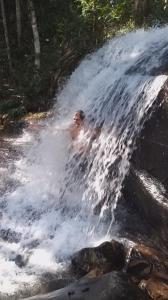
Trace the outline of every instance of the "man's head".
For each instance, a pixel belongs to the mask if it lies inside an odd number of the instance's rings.
[[[80,111],[75,112],[73,119],[75,124],[78,125],[78,126],[82,124],[85,118],[85,115],[83,111],[82,110],[78,110]]]

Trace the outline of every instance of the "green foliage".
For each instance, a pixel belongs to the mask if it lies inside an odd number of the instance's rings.
[[[19,99],[7,99],[5,100],[0,102],[0,115],[8,114],[8,119],[12,119],[13,120],[22,117],[26,112],[25,106],[23,104]]]
[[[54,88],[53,78],[56,78],[55,74],[59,73],[61,68],[66,69],[63,63],[64,59],[68,53],[72,53],[73,58],[72,63],[65,60],[69,70],[63,73],[67,75],[71,70],[83,56],[98,47],[108,38],[120,31],[124,32],[142,25],[148,26],[167,23],[168,19],[168,4],[167,0],[83,0],[33,0],[37,21],[40,38],[41,50],[41,70],[37,73],[34,66],[34,48],[32,31],[27,4],[27,0],[21,1],[22,31],[21,48],[18,47],[16,29],[16,21],[15,0],[5,0],[5,8],[9,32],[9,36],[14,72],[14,77],[12,81],[18,93],[23,96],[24,101],[23,105],[26,110],[38,111],[47,108],[49,104],[47,97],[52,95],[49,91]],[[4,77],[9,77],[7,70],[7,63],[5,39],[0,39],[0,60],[1,64],[0,75],[0,83],[4,83]],[[17,114],[17,109],[21,111],[22,103],[15,105],[6,99],[6,105],[4,102],[0,103],[0,111],[5,112],[13,110],[13,115]],[[3,27],[0,25],[0,35],[3,37]],[[134,3],[138,4],[137,9]]]
[[[18,119],[25,115],[26,111],[24,106],[18,106],[18,107],[8,110],[8,114],[9,118],[13,120]]]
[[[150,5],[149,18],[148,16],[149,22],[153,23],[158,22],[163,23],[167,23],[168,19],[168,4],[167,0],[153,0],[155,1],[151,1]]]
[[[8,99],[4,101],[1,101],[0,104],[0,113],[7,113],[8,111],[9,110],[14,109],[20,105],[20,101],[16,99]]]

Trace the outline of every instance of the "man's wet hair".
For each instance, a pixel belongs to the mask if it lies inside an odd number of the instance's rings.
[[[78,113],[80,116],[81,120],[84,120],[85,118],[85,114],[83,110],[80,110],[75,112]]]

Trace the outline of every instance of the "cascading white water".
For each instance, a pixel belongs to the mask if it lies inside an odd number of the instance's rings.
[[[59,272],[64,266],[64,262],[68,256],[78,249],[97,243],[108,233],[109,237],[115,234],[116,227],[112,225],[114,209],[120,196],[122,184],[129,167],[129,159],[133,150],[135,139],[142,127],[148,112],[167,78],[165,75],[156,75],[168,50],[167,38],[168,34],[168,27],[146,31],[142,30],[118,37],[110,41],[95,53],[86,58],[72,75],[67,84],[57,97],[56,112],[55,120],[48,123],[48,127],[39,134],[25,132],[21,138],[14,141],[15,145],[21,143],[23,148],[23,157],[15,162],[15,172],[11,175],[21,183],[14,189],[6,192],[1,198],[1,213],[0,234],[7,232],[7,241],[0,239],[0,292],[12,294],[21,289],[34,283],[44,272]],[[68,131],[60,130],[69,126],[74,112],[79,109],[85,110],[87,130],[82,130],[77,142],[83,145],[83,152],[80,156],[76,150],[70,147],[71,142]],[[100,136],[92,142],[88,152],[88,146],[92,133],[96,127],[101,127]],[[21,268],[16,264],[18,253],[22,258],[26,266]]]

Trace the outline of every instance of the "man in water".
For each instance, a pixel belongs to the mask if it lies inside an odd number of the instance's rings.
[[[80,111],[76,111],[73,118],[73,122],[69,127],[64,129],[65,128],[56,128],[56,131],[68,131],[70,134],[71,139],[74,140],[77,138],[80,132],[84,127],[85,114],[84,113],[82,110],[78,110]],[[49,127],[47,125],[35,124],[31,123],[27,123],[25,127],[27,127],[29,129],[40,129]]]
[[[99,136],[101,132],[101,127],[92,128],[94,127],[89,128],[89,126],[86,121],[85,114],[82,110],[78,110],[80,111],[76,111],[73,117],[73,121],[69,127],[63,130],[68,132],[70,136],[71,142],[71,148],[70,148],[72,151],[70,155],[70,158],[67,163],[65,169],[67,174],[65,178],[65,183],[66,181],[65,188],[60,195],[60,199],[62,199],[68,187],[74,186],[74,182],[78,182],[82,181],[84,177],[83,175],[86,170],[88,166],[88,156],[92,146],[93,141],[97,139]],[[82,130],[83,134],[79,137],[79,136]],[[85,139],[85,134],[87,135],[87,139]]]
[[[79,110],[77,111],[76,111],[73,117],[73,121],[71,125],[67,128],[56,128],[56,131],[65,131],[69,132],[74,148],[80,152],[82,152],[87,149],[87,151],[89,151],[91,147],[93,141],[99,137],[101,131],[101,127],[99,127],[89,130],[89,129],[88,125],[86,128],[85,115],[85,114],[83,110]],[[81,132],[81,130],[83,130],[86,132],[88,129],[90,132],[90,140],[86,148],[86,143],[84,146],[81,140],[78,144],[78,142],[77,140],[79,135]],[[38,129],[45,128],[48,126],[39,124],[33,124],[29,123],[27,127],[30,129]]]
[[[83,111],[81,110],[77,111],[74,115],[73,119],[73,123],[70,125],[69,129],[70,135],[72,140],[75,140],[78,136],[79,135],[81,130],[83,129],[85,124],[84,125],[85,121],[85,115]]]

